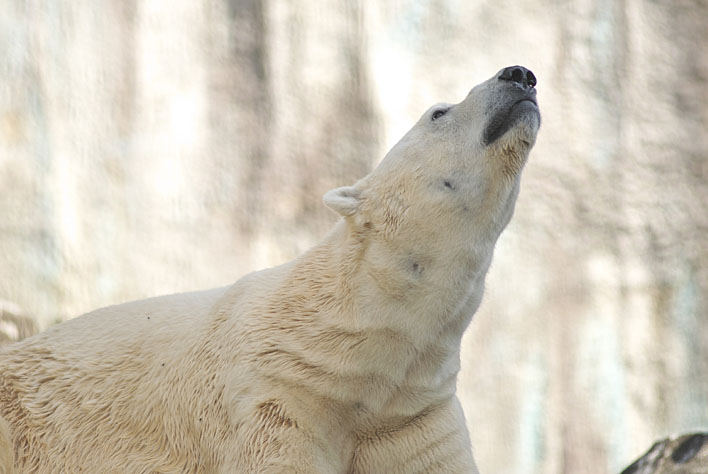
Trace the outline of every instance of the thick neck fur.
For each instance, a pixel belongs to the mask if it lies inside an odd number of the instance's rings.
[[[408,279],[392,274],[382,274],[370,261],[366,226],[355,232],[352,225],[344,221],[339,223],[322,243],[284,267],[279,290],[270,298],[268,315],[273,333],[252,335],[265,344],[259,344],[259,366],[270,376],[279,378],[294,387],[303,384],[318,395],[383,416],[410,416],[454,394],[459,362],[459,353],[461,337],[481,299],[489,258],[476,262],[476,268],[447,268],[458,277],[453,284],[442,288],[434,285],[404,288]],[[471,261],[460,261],[460,266],[471,265]]]

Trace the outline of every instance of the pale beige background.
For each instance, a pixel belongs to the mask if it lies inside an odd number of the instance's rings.
[[[100,306],[153,295],[228,284],[248,271],[288,260],[321,238],[336,218],[321,205],[321,195],[333,186],[351,184],[368,171],[429,105],[439,101],[458,102],[475,85],[506,65],[523,64],[536,73],[544,124],[525,174],[515,218],[498,245],[485,300],[466,337],[459,386],[482,473],[615,473],[664,435],[708,426],[708,3],[701,0],[561,0],[549,2],[511,0],[193,0],[1,0],[0,5],[0,298],[21,306],[44,326]]]

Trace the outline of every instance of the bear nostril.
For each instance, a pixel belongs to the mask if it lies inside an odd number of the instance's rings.
[[[528,86],[532,88],[536,86],[537,81],[535,76],[531,71],[527,71],[527,80]]]
[[[522,70],[518,68],[514,68],[511,73],[511,81],[514,82],[519,83],[523,83],[524,78],[524,74]]]

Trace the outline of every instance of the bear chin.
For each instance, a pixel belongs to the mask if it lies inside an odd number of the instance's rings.
[[[519,127],[524,125],[534,130],[538,129],[540,125],[540,113],[537,104],[533,98],[529,96],[518,100],[509,106],[505,107],[494,115],[487,125],[483,133],[483,143],[487,146],[492,145],[513,128]]]

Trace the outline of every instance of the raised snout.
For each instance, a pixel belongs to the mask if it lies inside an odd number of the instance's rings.
[[[493,100],[488,101],[492,106],[492,114],[483,133],[483,142],[487,145],[494,143],[512,129],[525,129],[534,136],[523,138],[523,142],[530,142],[535,135],[540,124],[540,115],[536,98],[536,91],[535,87],[537,80],[534,74],[526,68],[521,66],[511,66],[503,69],[494,76],[488,83],[492,91]]]

